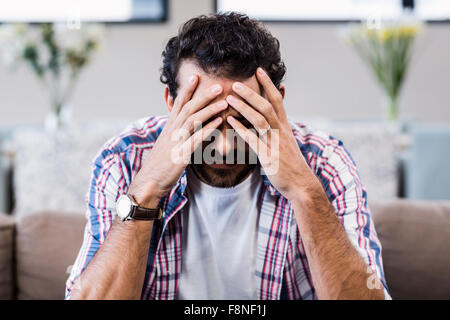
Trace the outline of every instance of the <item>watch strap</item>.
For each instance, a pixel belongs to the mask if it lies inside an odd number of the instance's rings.
[[[161,219],[163,214],[162,210],[158,207],[153,209],[145,208],[138,206],[133,205],[132,214],[131,212],[130,218],[137,220],[157,220]]]

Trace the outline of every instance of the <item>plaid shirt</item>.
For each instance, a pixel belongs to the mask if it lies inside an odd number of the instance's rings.
[[[88,207],[86,215],[87,219],[83,243],[66,284],[66,298],[70,298],[70,293],[75,279],[81,274],[104,241],[116,215],[115,204],[120,195],[125,194],[133,178],[140,169],[146,156],[152,148],[167,120],[166,116],[145,118],[135,122],[119,135],[107,142],[93,163],[93,171],[90,189],[86,197]],[[386,298],[390,298],[387,289],[382,265],[381,246],[376,233],[367,202],[367,194],[361,182],[355,163],[341,141],[320,131],[312,131],[302,124],[291,122],[292,129],[302,153],[310,167],[321,182],[351,242],[384,285]],[[299,232],[291,203],[273,187],[267,177],[263,176],[264,186],[260,196],[261,205],[257,241],[256,264],[254,274],[257,280],[257,296],[261,299],[317,299],[303,243]],[[155,221],[151,238],[145,278],[141,299],[176,299],[180,279],[182,260],[182,221],[186,203],[186,176],[184,171],[181,177],[168,195],[160,201],[164,214],[162,221]]]

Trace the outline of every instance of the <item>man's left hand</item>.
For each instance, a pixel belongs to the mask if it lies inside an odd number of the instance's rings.
[[[237,120],[231,116],[227,117],[228,122],[249,145],[256,154],[266,174],[274,187],[284,195],[292,204],[310,268],[313,282],[319,299],[381,299],[385,298],[383,287],[373,290],[367,286],[367,277],[379,279],[372,271],[369,275],[366,270],[371,270],[350,241],[343,227],[338,219],[321,183],[307,163],[301,152],[288,121],[283,104],[283,97],[265,72],[258,68],[256,75],[257,80],[263,87],[266,99],[254,91],[239,82],[233,84],[233,89],[242,99],[227,96],[227,102],[251,123],[259,134],[245,127]],[[278,136],[278,143],[273,142],[273,135]],[[266,132],[267,127],[271,129]]]
[[[284,107],[282,95],[262,68],[257,68],[256,77],[264,90],[266,98],[239,82],[233,83],[233,91],[243,99],[236,98],[230,94],[227,98],[227,102],[253,125],[255,130],[248,129],[233,116],[228,116],[227,121],[248,144],[256,154],[267,176],[275,188],[284,196],[291,201],[300,200],[312,190],[322,186],[309,167],[300,150],[289,123]]]

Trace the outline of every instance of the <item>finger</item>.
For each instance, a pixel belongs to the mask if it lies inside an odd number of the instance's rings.
[[[270,102],[262,97],[252,89],[239,82],[235,82],[232,87],[235,92],[241,97],[249,103],[253,108],[261,113],[265,117],[272,127],[278,127],[278,119],[276,114]]]
[[[273,83],[271,79],[265,71],[259,66],[256,73],[256,77],[258,81],[262,86],[267,96],[269,101],[272,105],[279,118],[287,116],[286,115],[283,105],[283,97],[280,92]]]
[[[245,102],[231,95],[227,96],[227,102],[237,111],[249,121],[258,132],[261,132],[265,130],[269,127],[269,123],[266,121],[265,117],[245,103]]]
[[[191,133],[195,131],[198,127],[211,118],[215,115],[224,110],[228,107],[228,103],[224,100],[221,100],[217,102],[207,106],[193,114],[188,117],[183,125],[183,129]]]
[[[190,100],[183,106],[181,111],[180,116],[183,122],[187,117],[196,112],[205,106],[214,99],[221,93],[223,89],[221,85],[217,84],[207,89],[206,92],[199,94],[194,98]]]
[[[232,116],[228,116],[227,121],[245,142],[247,142],[251,149],[258,155],[258,159],[259,159],[262,165],[268,162],[268,147],[262,140],[258,138],[254,131],[245,127],[245,126]]]
[[[191,98],[198,84],[198,77],[197,75],[193,75],[189,77],[189,79],[187,85],[186,85],[184,90],[180,91],[176,99],[175,100],[174,105],[172,111],[178,114],[182,108]]]
[[[211,121],[207,125],[196,132],[187,140],[182,144],[183,161],[188,163],[190,159],[192,154],[200,145],[207,138],[212,134],[223,121],[222,117],[218,117]]]

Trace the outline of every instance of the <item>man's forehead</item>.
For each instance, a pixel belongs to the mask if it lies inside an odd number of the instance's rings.
[[[215,84],[221,84],[225,91],[232,91],[231,87],[234,82],[238,81],[237,79],[232,79],[207,73],[198,66],[194,61],[190,60],[185,60],[181,62],[177,78],[178,87],[182,88],[187,85],[189,80],[190,76],[195,75],[199,75],[199,83],[197,87],[197,91],[201,91],[206,89]],[[252,77],[245,79],[240,79],[238,80],[259,93],[260,93],[260,90],[258,82],[254,74]]]

